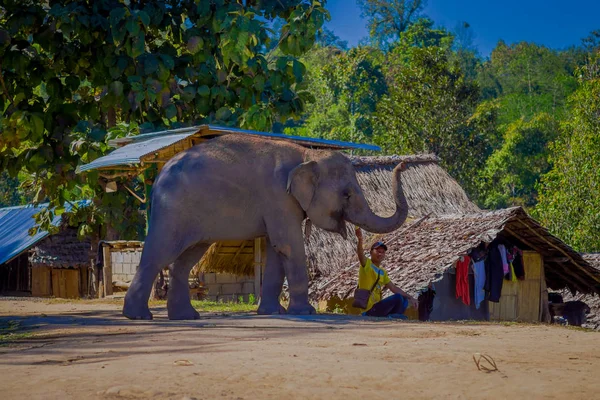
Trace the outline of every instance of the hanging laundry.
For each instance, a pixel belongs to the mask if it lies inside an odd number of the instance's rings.
[[[513,263],[509,263],[510,268],[509,279],[509,280],[513,282],[517,282],[517,278],[515,273],[514,270]]]
[[[466,305],[470,305],[470,300],[469,281],[468,276],[470,261],[470,256],[462,256],[456,263],[456,298],[462,298],[463,303]]]
[[[504,244],[499,244],[498,247],[502,259],[502,263],[503,269],[504,274],[508,274],[510,272],[509,265],[507,259],[506,248]]]
[[[511,252],[513,255],[513,265],[514,273],[519,280],[524,280],[525,278],[525,272],[523,262],[522,250],[521,250],[515,246],[512,247]]]
[[[485,260],[481,258],[481,260],[473,262],[474,282],[474,300],[476,309],[479,309],[481,303],[485,298],[485,289],[486,275]]]
[[[494,302],[498,303],[500,299],[501,295],[504,277],[503,262],[498,244],[491,244],[488,252],[488,256],[485,262],[485,273],[486,271],[485,289],[489,294],[488,300]]]

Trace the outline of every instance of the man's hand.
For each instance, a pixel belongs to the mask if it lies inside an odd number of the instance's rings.
[[[363,239],[362,231],[360,227],[355,227],[355,232],[356,236],[359,241],[362,241]]]

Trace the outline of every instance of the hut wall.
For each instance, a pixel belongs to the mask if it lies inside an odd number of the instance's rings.
[[[30,277],[30,271],[27,253],[24,253],[7,263],[0,265],[0,293],[17,292],[28,292],[31,290]]]
[[[488,302],[484,300],[481,304],[478,310],[474,304],[474,280],[473,275],[469,275],[469,283],[471,299],[471,306],[466,306],[461,299],[456,299],[456,275],[449,272],[445,272],[443,278],[435,284],[436,295],[434,299],[433,310],[430,316],[430,320],[435,321],[460,320],[489,320]]]
[[[31,294],[35,297],[51,297],[75,299],[87,295],[88,288],[87,279],[89,279],[87,268],[62,268],[38,267],[31,268]]]
[[[504,281],[503,285],[501,298],[499,303],[490,303],[490,318],[494,320],[532,322],[540,322],[540,314],[541,296],[543,289],[542,281],[543,277],[543,260],[540,254],[533,251],[523,251],[523,258],[525,273],[525,280],[516,282]]]
[[[199,279],[203,282],[207,292],[207,299],[213,301],[227,302],[238,301],[241,296],[245,302],[248,302],[250,294],[255,295],[255,276],[237,276],[232,274],[212,273],[202,273]]]
[[[112,280],[114,281],[131,282],[140,263],[142,251],[142,248],[111,249]]]
[[[51,268],[47,267],[37,267],[31,269],[32,277],[32,296],[37,297],[48,297],[52,295],[52,281]]]

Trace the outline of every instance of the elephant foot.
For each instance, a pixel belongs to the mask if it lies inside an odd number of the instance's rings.
[[[281,305],[279,303],[271,305],[265,305],[261,303],[262,304],[258,307],[257,314],[260,315],[275,315],[286,314],[286,309]]]
[[[198,311],[194,309],[190,304],[189,307],[175,308],[168,308],[168,316],[169,320],[195,320],[200,319],[200,315]]]
[[[146,304],[140,306],[135,304],[133,305],[129,302],[125,302],[123,309],[122,314],[129,319],[136,320],[152,320],[153,316]]]
[[[312,305],[308,304],[300,304],[298,305],[292,304],[288,307],[287,314],[294,315],[310,315],[317,314],[317,313],[315,309]]]

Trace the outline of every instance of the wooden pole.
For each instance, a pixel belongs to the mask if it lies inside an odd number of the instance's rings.
[[[262,274],[262,262],[263,264],[262,255],[262,247],[261,238],[255,238],[254,241],[254,286],[255,298],[257,302],[261,296]]]
[[[108,296],[113,294],[112,283],[112,274],[111,255],[111,251],[109,245],[103,245],[102,252],[103,250],[103,275],[104,295]]]

